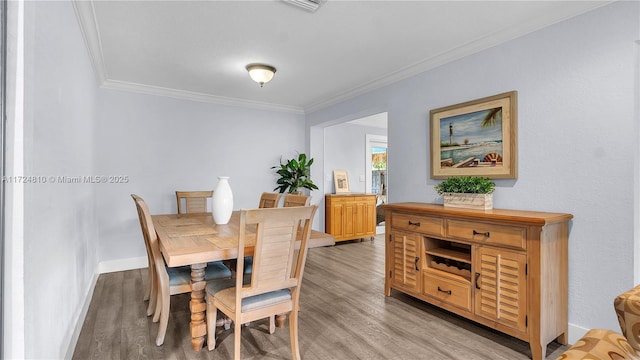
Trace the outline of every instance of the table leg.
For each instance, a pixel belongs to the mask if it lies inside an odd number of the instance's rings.
[[[206,325],[205,310],[206,312],[206,303],[204,300],[206,284],[205,277],[205,273],[206,263],[205,263],[191,265],[191,286],[192,290],[191,295],[191,300],[189,304],[191,314],[190,331],[192,339],[192,346],[195,351],[198,351],[202,349],[207,332]]]

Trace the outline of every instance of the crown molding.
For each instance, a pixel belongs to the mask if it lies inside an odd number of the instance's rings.
[[[584,10],[580,13],[553,19],[545,18],[539,18],[523,24],[516,29],[503,29],[486,36],[470,41],[465,44],[448,50],[424,60],[397,70],[360,85],[333,95],[315,100],[301,107],[289,105],[267,103],[159,87],[109,79],[103,56],[102,47],[93,1],[81,0],[72,0],[73,7],[85,42],[98,84],[103,88],[176,98],[180,99],[257,109],[279,111],[301,114],[308,114],[357,97],[454,61],[525,35],[543,28],[608,4],[614,1],[594,2],[594,5]]]
[[[366,83],[335,95],[310,103],[304,106],[305,113],[311,113],[384,87],[454,61],[526,35],[546,27],[580,15],[615,1],[594,2],[593,6],[578,13],[551,20],[547,18],[536,19],[512,29],[502,29],[493,33],[440,53],[434,56],[414,64],[402,68]]]
[[[240,99],[218,96],[207,94],[154,86],[140,84],[107,79],[102,83],[100,87],[106,89],[132,92],[150,95],[169,97],[177,99],[218,104],[223,105],[273,111],[286,112],[300,114],[304,114],[304,110],[299,107]]]
[[[102,45],[100,39],[100,34],[95,12],[93,1],[73,0],[72,4],[85,42],[98,84],[101,88],[132,92],[151,95],[170,97],[183,100],[187,100],[247,108],[304,114],[304,110],[300,107],[245,100],[218,96],[141,84],[120,81],[109,79],[105,64],[103,57]]]
[[[100,39],[100,34],[98,29],[94,6],[92,1],[73,0],[72,3],[80,28],[84,41],[89,53],[90,61],[91,61],[98,84],[103,84],[108,77],[103,57],[102,47]]]

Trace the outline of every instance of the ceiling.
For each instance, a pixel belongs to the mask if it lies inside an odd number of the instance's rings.
[[[74,5],[98,80],[102,87],[231,105],[302,113],[313,111],[416,74],[604,5],[610,1],[361,1],[328,0],[314,13],[278,0],[248,1],[97,1],[76,0]],[[256,62],[269,64],[278,68],[274,78],[262,88],[249,78],[245,65]]]

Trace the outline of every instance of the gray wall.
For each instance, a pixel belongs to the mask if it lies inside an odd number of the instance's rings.
[[[313,156],[322,157],[315,133],[326,122],[333,123],[337,119],[350,120],[368,113],[388,112],[389,174],[390,201],[442,202],[432,187],[438,182],[429,178],[429,110],[512,90],[518,90],[518,158],[519,172],[517,180],[498,180],[494,197],[495,207],[571,213],[575,216],[570,228],[569,251],[569,305],[570,339],[586,328],[603,327],[617,330],[618,326],[611,299],[634,285],[634,222],[637,218],[638,175],[637,171],[639,135],[637,113],[637,57],[640,22],[640,4],[636,2],[617,2],[604,7],[375,91],[307,115]]]
[[[349,177],[350,192],[365,192],[365,181],[360,181],[360,176],[364,177],[366,173],[365,165],[366,147],[366,135],[386,135],[386,129],[347,123],[325,128],[324,144],[325,144],[324,180],[325,184],[325,193],[335,193],[335,187],[333,177],[333,170],[347,170]]]
[[[70,2],[25,2],[24,45],[24,125],[15,124],[25,135],[9,139],[24,165],[16,175],[66,176],[70,177],[90,175],[127,176],[129,182],[116,184],[76,184],[52,182],[24,186],[24,195],[15,199],[14,211],[24,209],[24,214],[13,213],[18,233],[24,232],[23,238],[13,238],[8,260],[12,267],[7,288],[20,293],[12,295],[4,334],[7,344],[5,355],[9,358],[63,358],[71,355],[98,274],[99,264],[107,263],[106,268],[125,268],[134,264],[145,266],[146,255],[134,205],[129,195],[134,192],[146,199],[153,213],[176,213],[175,190],[214,189],[218,176],[230,176],[236,209],[256,207],[261,192],[274,190],[276,177],[271,167],[279,163],[281,156],[292,157],[305,150],[304,115],[254,110],[98,89],[85,45]]]
[[[229,182],[234,194],[234,209],[256,207],[261,193],[275,189],[276,175],[270,167],[279,164],[281,156],[292,157],[304,151],[304,117],[300,115],[247,109],[115,91],[103,90],[100,94],[100,109],[95,142],[97,173],[111,175],[127,175],[130,179],[129,183],[100,186],[97,192],[97,209],[99,224],[99,258],[100,262],[146,256],[134,205],[129,195],[134,192],[146,200],[152,213],[176,213],[175,190],[199,190],[214,189],[219,176],[230,176]]]
[[[95,208],[97,187],[89,184],[57,183],[57,176],[91,175],[96,170],[94,152],[97,91],[93,72],[70,2],[25,2],[24,165],[24,174],[46,177],[47,183],[24,184],[24,338],[27,345],[23,348],[25,358],[62,358],[65,354],[77,322],[82,320],[80,316],[89,289],[96,276],[97,249],[99,236]]]

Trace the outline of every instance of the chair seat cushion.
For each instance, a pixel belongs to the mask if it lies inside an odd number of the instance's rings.
[[[244,274],[251,274],[252,272],[253,258],[252,256],[248,256],[244,258],[244,271],[243,269]]]
[[[206,290],[207,297],[208,296],[212,296],[216,293],[222,290],[233,287],[236,285],[236,279],[223,279],[225,280],[214,281],[207,283]]]
[[[242,312],[250,311],[292,300],[290,289],[284,289],[253,296],[243,299],[242,304]],[[235,282],[233,279],[230,283],[226,280],[208,284],[206,290],[207,296],[213,296],[233,312],[235,308],[235,297],[236,293]],[[243,282],[248,283],[247,278]]]
[[[613,331],[601,329],[591,329],[568,350],[561,355],[557,360],[592,360],[596,359],[603,360],[613,360],[638,359],[638,355],[633,348],[629,344],[624,336]]]
[[[208,282],[206,288],[206,292],[207,296],[214,296],[218,292],[228,288],[236,287],[236,278],[230,278],[221,280]],[[243,279],[243,285],[249,284],[251,279],[250,276],[244,276]]]
[[[169,276],[169,282],[170,286],[189,285],[191,281],[191,270],[189,266],[183,266],[181,267],[172,267],[174,268],[167,267],[167,272]],[[205,270],[205,281],[229,278],[231,277],[231,271],[220,261],[213,262],[209,262]]]
[[[279,290],[258,295],[250,297],[243,299],[242,304],[242,312],[254,310],[273,305],[279,303],[289,301],[291,300],[291,291],[288,289]]]

